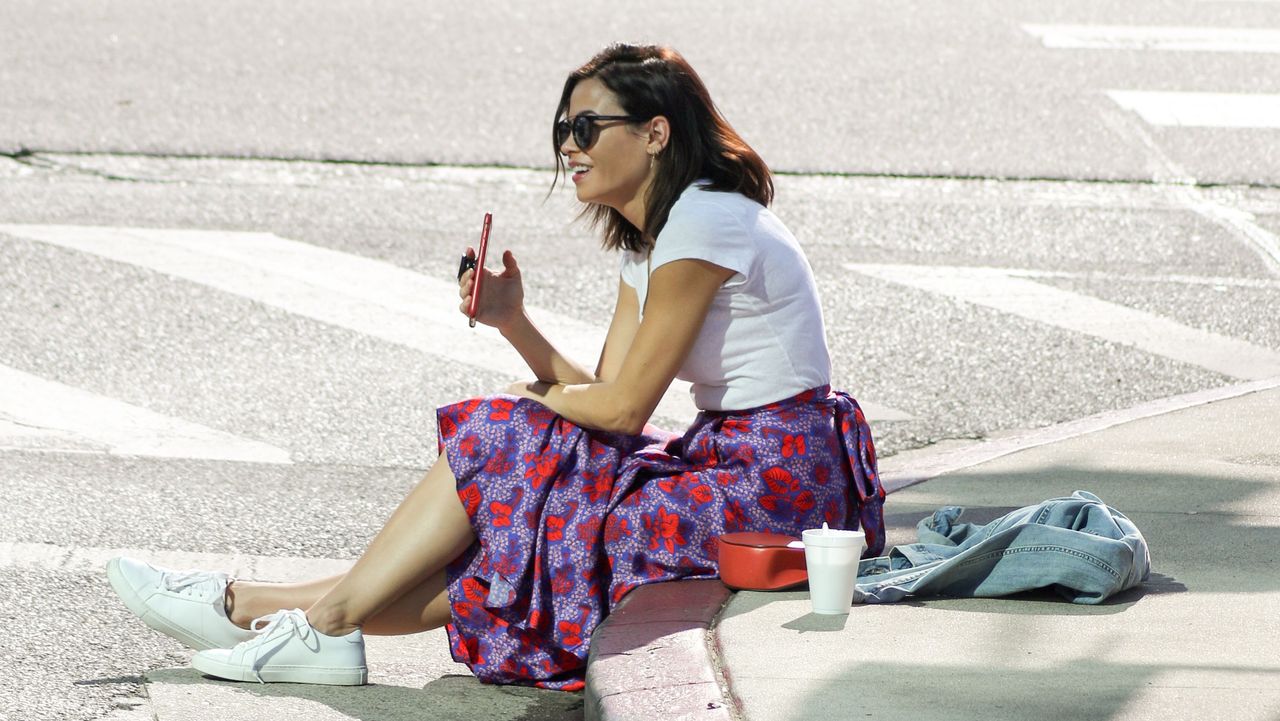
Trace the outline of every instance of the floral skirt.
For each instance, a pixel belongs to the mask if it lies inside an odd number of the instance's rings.
[[[873,442],[862,411],[851,397],[823,386],[749,411],[701,412],[683,437],[648,427],[638,436],[614,434],[580,428],[533,400],[504,395],[469,400],[438,408],[439,445],[458,481],[458,492],[478,540],[446,568],[452,616],[447,628],[453,659],[466,664],[482,682],[522,684],[564,690],[583,688],[590,634],[629,590],[646,583],[718,576],[716,536],[734,531],[769,531],[791,535],[822,524],[866,531],[867,557],[879,555],[884,545],[883,490],[878,477]]]

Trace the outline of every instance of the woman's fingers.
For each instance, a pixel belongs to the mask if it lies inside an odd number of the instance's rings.
[[[471,293],[472,281],[474,277],[474,270],[469,268],[459,279],[459,295],[464,298]]]
[[[486,303],[492,305],[497,304],[498,308],[491,308],[485,313],[490,322],[494,313],[502,314],[506,312],[506,307],[511,304],[511,297],[514,292],[519,297],[519,283],[520,271],[515,256],[509,249],[502,253],[503,270],[499,273],[488,269],[472,268],[465,271],[459,278],[459,296],[462,301],[458,307],[463,314],[468,313],[478,277],[478,273],[485,272],[485,283],[498,282],[498,286],[486,291]],[[473,250],[468,247],[467,252],[469,256],[473,255]],[[514,285],[509,281],[517,281]]]

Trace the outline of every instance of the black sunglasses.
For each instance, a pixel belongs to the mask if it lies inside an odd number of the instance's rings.
[[[571,134],[578,149],[586,151],[595,143],[599,133],[596,123],[615,120],[619,121],[638,122],[648,119],[639,116],[627,115],[579,115],[571,119],[562,119],[555,124],[554,135],[557,148],[563,145]]]

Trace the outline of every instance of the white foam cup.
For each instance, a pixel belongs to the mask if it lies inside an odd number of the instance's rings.
[[[802,531],[812,609],[812,613],[833,615],[850,613],[859,562],[865,543],[865,532],[829,529],[824,522],[822,529],[810,529]]]

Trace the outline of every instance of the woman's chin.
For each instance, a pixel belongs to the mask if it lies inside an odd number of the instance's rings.
[[[577,199],[583,203],[593,203],[597,202],[596,196],[589,190],[584,188],[582,183],[575,187]]]

